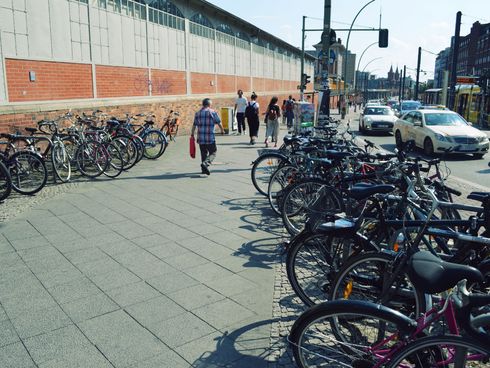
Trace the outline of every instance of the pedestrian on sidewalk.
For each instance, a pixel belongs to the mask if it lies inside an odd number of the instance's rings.
[[[259,103],[255,100],[257,100],[257,96],[254,91],[251,96],[251,101],[247,105],[245,112],[245,115],[247,119],[249,127],[250,141],[250,145],[254,145],[258,136],[259,124]]]
[[[236,119],[238,126],[238,134],[241,135],[243,130],[243,134],[247,133],[246,132],[245,121],[245,112],[247,105],[247,99],[243,96],[243,92],[241,89],[237,91],[238,96],[235,101],[235,105]]]
[[[212,109],[212,100],[206,97],[202,102],[202,108],[196,113],[191,133],[193,138],[197,127],[198,135],[197,143],[199,144],[201,155],[201,169],[203,174],[210,175],[209,167],[212,163],[216,156],[217,150],[214,129],[215,131],[215,125],[218,125],[223,135],[224,130],[219,117],[216,111]]]
[[[266,121],[266,135],[265,144],[267,148],[271,139],[274,143],[274,147],[277,147],[278,138],[279,130],[279,119],[281,115],[281,110],[277,103],[278,99],[275,95],[271,100],[267,108],[265,117]]]
[[[294,108],[294,104],[295,100],[293,99],[292,95],[290,95],[288,100],[286,101],[285,112],[287,124],[288,129],[291,129],[293,125],[294,114],[293,110]]]

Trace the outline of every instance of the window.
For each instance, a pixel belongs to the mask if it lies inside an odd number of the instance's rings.
[[[234,36],[235,36],[234,32],[233,31],[229,25],[225,24],[219,24],[216,28],[216,30],[229,35]]]
[[[149,4],[149,20],[154,23],[181,30],[184,30],[185,26],[184,19],[182,12],[171,2],[166,0],[152,0]]]
[[[240,39],[245,41],[250,42],[250,38],[249,37],[246,33],[242,32],[238,31],[240,32],[237,32],[236,37]]]
[[[197,13],[190,18],[190,21],[209,28],[214,28],[210,20],[205,16],[199,13]]]

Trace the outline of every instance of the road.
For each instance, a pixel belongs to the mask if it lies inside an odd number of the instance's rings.
[[[451,177],[466,183],[467,184],[471,183],[475,186],[475,190],[481,190],[481,187],[486,187],[490,189],[490,167],[487,165],[490,160],[490,154],[487,154],[483,159],[477,160],[470,155],[460,154],[449,156],[446,160],[447,165],[451,173]],[[380,133],[370,134],[362,134],[358,131],[359,125],[359,113],[351,113],[347,118],[351,120],[351,130],[359,137],[363,137],[375,143],[379,146],[389,151],[393,151],[395,148],[395,141],[392,134],[384,134]],[[426,157],[421,150],[417,150],[416,154],[423,157]],[[490,138],[490,131],[486,131],[486,133]]]

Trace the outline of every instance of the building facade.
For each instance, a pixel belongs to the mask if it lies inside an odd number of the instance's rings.
[[[100,108],[111,113],[153,111],[158,115],[162,102],[167,109],[180,109],[186,122],[192,120],[191,115],[204,96],[213,98],[218,106],[234,106],[233,98],[238,88],[248,93],[255,91],[264,102],[273,95],[283,96],[297,92],[300,76],[300,50],[231,14],[203,0],[168,1],[164,0],[4,0],[0,2],[0,61],[2,69],[0,76],[0,130],[4,131],[13,125],[31,125],[40,118],[59,114],[60,110],[71,108],[82,110]],[[308,57],[305,64],[305,72],[312,75],[314,58]]]
[[[451,48],[449,47],[439,52],[437,56],[435,61],[434,78],[434,83],[433,88],[442,88],[443,82],[443,77],[444,71],[448,70],[449,72],[451,65]]]

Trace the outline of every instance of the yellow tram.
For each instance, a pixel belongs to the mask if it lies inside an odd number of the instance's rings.
[[[483,99],[480,87],[475,84],[462,84],[456,86],[456,94],[454,106],[447,106],[453,111],[457,112],[467,120],[473,123],[478,123],[479,121]],[[446,105],[442,100],[442,88],[433,88],[425,91],[424,96],[424,103],[434,105]],[[487,126],[490,126],[490,96],[486,95],[484,103],[483,116]],[[450,92],[448,91],[448,97]]]

